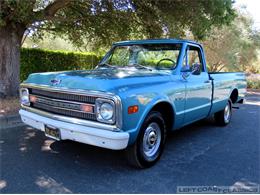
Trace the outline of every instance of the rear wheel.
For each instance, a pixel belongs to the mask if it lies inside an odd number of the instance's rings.
[[[166,131],[165,123],[163,118],[161,114],[158,112],[152,111],[146,118],[141,128],[137,139],[135,143],[127,149],[127,158],[129,163],[134,166],[140,168],[146,168],[151,166],[155,164],[159,159],[163,151],[164,143],[165,143]]]
[[[229,100],[226,105],[224,109],[216,113],[215,113],[214,117],[217,124],[221,126],[224,126],[230,123],[231,118],[232,114],[232,104],[231,100]]]

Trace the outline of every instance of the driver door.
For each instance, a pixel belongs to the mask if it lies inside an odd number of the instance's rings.
[[[207,72],[205,70],[205,65],[202,59],[202,52],[200,48],[196,46],[188,45],[186,51],[186,53],[182,69],[183,70],[182,74],[186,73],[185,74],[186,88],[186,97],[184,123],[186,124],[191,123],[200,119],[207,117],[210,110],[211,105],[212,85]],[[199,69],[199,71],[194,72],[194,67]]]

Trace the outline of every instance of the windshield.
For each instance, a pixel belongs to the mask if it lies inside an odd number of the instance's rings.
[[[115,46],[108,57],[102,61],[101,65],[105,65],[107,67],[127,67],[132,66],[136,68],[144,69],[148,68],[165,69],[174,69],[177,63],[178,58],[180,53],[181,44],[139,44],[137,45],[119,46]]]

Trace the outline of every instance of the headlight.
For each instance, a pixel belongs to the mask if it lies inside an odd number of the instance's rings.
[[[107,103],[103,103],[102,105],[101,103],[100,109],[100,113],[101,117],[105,120],[110,120],[113,116],[113,111],[114,113],[113,106],[111,104]]]
[[[97,120],[101,122],[112,124],[115,123],[115,105],[113,101],[105,99],[98,98],[96,101],[96,112]]]
[[[28,89],[24,88],[21,88],[20,91],[20,100],[22,105],[24,105],[29,106],[30,104],[29,96],[29,92]]]

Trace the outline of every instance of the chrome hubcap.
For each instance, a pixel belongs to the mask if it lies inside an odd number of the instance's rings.
[[[148,157],[153,157],[155,155],[159,148],[161,141],[161,131],[159,125],[157,123],[153,122],[146,128],[143,139],[143,149],[144,154]]]
[[[228,103],[225,108],[224,111],[224,119],[227,124],[230,120],[231,114],[230,106],[229,103]]]

